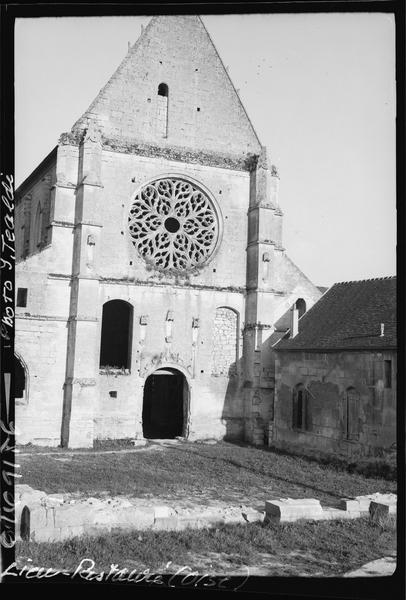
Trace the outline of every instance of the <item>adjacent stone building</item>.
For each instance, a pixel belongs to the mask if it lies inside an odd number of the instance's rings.
[[[296,446],[303,454],[309,448],[346,457],[365,455],[381,455],[393,449],[396,442],[396,376],[397,372],[396,303],[396,277],[384,278],[334,284],[308,312],[301,317],[287,339],[282,339],[275,347],[277,355],[276,369],[275,415],[268,444],[275,446]]]
[[[269,419],[273,419],[274,363],[272,345],[289,327],[290,308],[298,302],[302,311],[312,306],[322,294],[288,258],[282,244],[282,212],[278,203],[279,176],[259,140],[201,19],[196,16],[154,16],[108,82],[70,132],[61,134],[58,145],[17,189],[16,341],[16,417],[19,443],[89,447],[98,439],[185,437],[189,439],[222,438],[246,439],[258,444],[266,443]]]

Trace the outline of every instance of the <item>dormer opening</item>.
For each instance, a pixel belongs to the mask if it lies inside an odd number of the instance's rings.
[[[298,318],[300,318],[305,314],[306,310],[306,303],[304,299],[303,298],[299,298],[296,302],[295,307],[298,311]]]

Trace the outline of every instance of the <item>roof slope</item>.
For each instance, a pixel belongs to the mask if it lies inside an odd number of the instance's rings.
[[[104,137],[119,137],[140,142],[239,155],[260,153],[261,145],[237,93],[200,17],[195,15],[153,17],[137,41],[130,49],[121,64],[81,118],[74,124],[72,133],[82,132],[91,120],[102,126]],[[168,128],[166,139],[157,126],[157,115],[161,109],[158,100],[158,85],[164,82],[168,87]]]
[[[275,350],[312,350],[361,349],[369,348],[374,349],[396,348],[396,277],[383,278],[334,284],[320,299],[299,321],[299,332],[294,338],[283,339],[275,346]],[[384,335],[381,336],[381,323],[384,323]]]

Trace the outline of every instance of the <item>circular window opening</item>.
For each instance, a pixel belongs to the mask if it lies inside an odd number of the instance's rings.
[[[166,219],[164,224],[167,231],[171,233],[175,233],[179,230],[180,226],[180,225],[179,221],[175,218],[174,217],[170,217]]]
[[[179,177],[169,177],[153,181],[145,185],[136,195],[130,210],[128,225],[132,242],[141,257],[156,269],[163,271],[185,272],[203,266],[213,253],[218,243],[220,230],[218,213],[213,202],[203,190],[195,184]]]

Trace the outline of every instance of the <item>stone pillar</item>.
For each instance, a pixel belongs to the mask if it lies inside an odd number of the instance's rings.
[[[72,231],[74,227],[75,215],[76,193],[76,188],[78,180],[78,148],[74,146],[66,145],[60,143],[57,150],[56,173],[56,180],[50,191],[50,212],[49,217],[50,233],[53,251],[52,255],[53,267],[52,265],[53,272],[68,275],[72,273],[73,238]]]
[[[101,224],[99,220],[102,186],[100,179],[102,151],[101,142],[101,133],[90,125],[79,148],[79,179],[76,191],[76,198],[74,218],[72,272],[70,311],[68,326],[68,343],[62,429],[62,445],[72,447],[91,447],[93,443],[94,413],[97,400],[98,359],[99,355],[99,298],[98,251],[100,246]]]
[[[246,324],[244,335],[245,379],[245,408],[246,440],[258,445],[268,444],[269,422],[273,417],[274,374],[273,353],[269,346],[269,338],[273,331],[275,299],[284,293],[277,284],[279,279],[275,267],[275,254],[284,251],[282,244],[282,215],[278,201],[279,177],[274,166],[269,167],[264,147],[255,170],[251,171],[250,192],[250,204],[248,214],[247,277]]]

